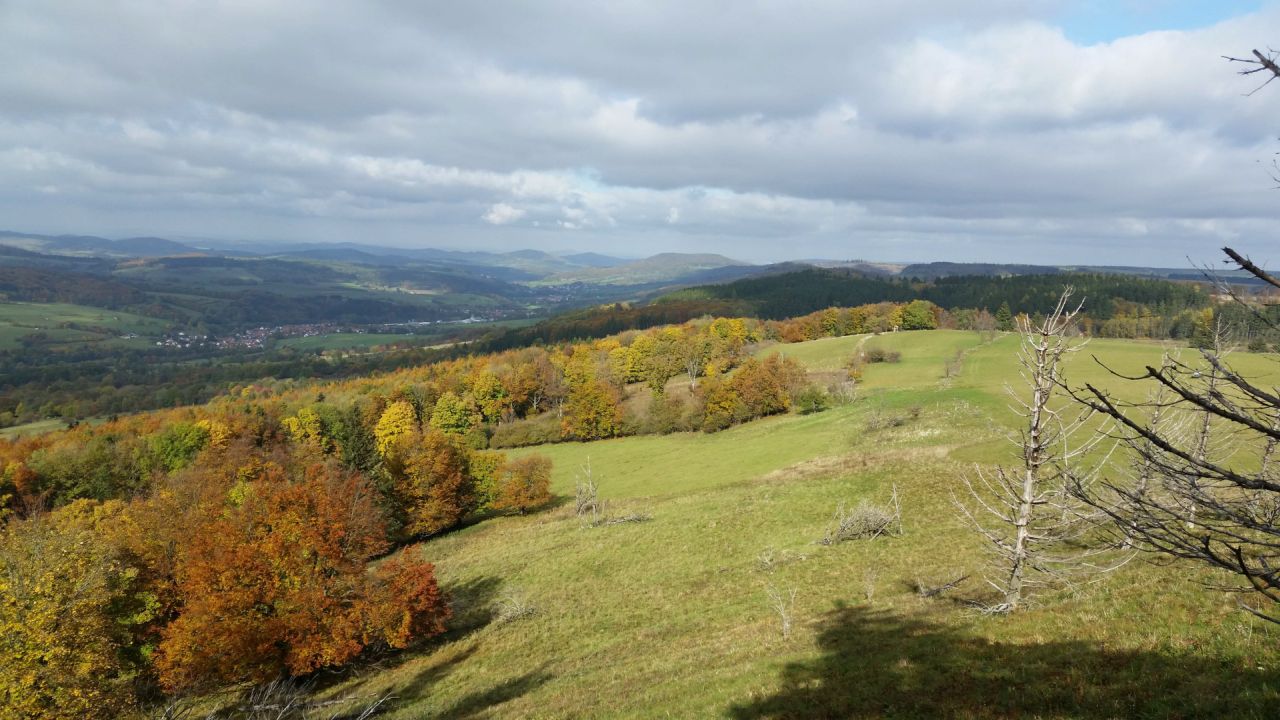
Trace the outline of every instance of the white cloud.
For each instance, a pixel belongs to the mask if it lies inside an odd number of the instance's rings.
[[[526,211],[512,206],[505,203],[496,203],[485,214],[482,219],[486,222],[495,225],[504,225],[509,224],[521,219],[526,215]]]

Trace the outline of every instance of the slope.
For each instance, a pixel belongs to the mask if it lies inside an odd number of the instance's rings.
[[[455,627],[444,641],[327,688],[330,695],[394,693],[388,717],[877,717],[881,716],[1062,717],[1270,716],[1280,704],[1273,678],[1280,661],[1272,629],[1192,581],[1210,579],[1195,569],[1135,563],[1098,583],[1046,594],[1038,607],[1009,618],[983,617],[948,599],[921,600],[914,584],[939,584],[980,568],[983,555],[977,539],[957,517],[948,495],[971,465],[956,456],[980,447],[992,459],[1010,459],[1010,451],[985,449],[1009,418],[999,388],[1010,375],[1010,338],[979,346],[975,335],[918,331],[873,339],[905,354],[903,363],[871,366],[857,401],[816,416],[774,418],[713,435],[630,439],[544,448],[556,461],[555,490],[568,495],[585,458],[616,514],[650,514],[648,521],[587,528],[566,505],[525,517],[497,517],[423,544],[420,550],[436,562],[460,609]],[[886,502],[894,485],[902,494],[905,535],[826,547],[816,544],[837,503]],[[819,369],[837,364],[860,339],[845,338],[779,348]],[[1120,364],[1159,356],[1159,346],[1096,341],[1090,352]],[[767,592],[795,593],[792,636],[784,638]],[[944,365],[956,350],[968,350],[962,375],[941,383]],[[981,581],[971,579],[955,596],[981,594]],[[1240,357],[1250,372],[1269,367],[1266,359]],[[886,412],[904,418],[898,425],[877,422]]]

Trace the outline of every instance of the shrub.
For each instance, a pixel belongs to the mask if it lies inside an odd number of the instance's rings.
[[[823,537],[819,542],[824,545],[833,545],[847,540],[862,539],[873,539],[882,535],[896,535],[901,533],[901,514],[895,487],[891,507],[886,507],[863,501],[850,510],[846,510],[843,504],[838,507]]]
[[[799,392],[794,401],[796,409],[800,414],[805,415],[824,411],[830,408],[830,399],[827,393],[814,385],[809,385]]]
[[[849,379],[856,382],[862,378],[866,362],[860,353],[854,353],[845,364]]]
[[[523,447],[558,442],[562,440],[562,427],[553,413],[547,413],[539,417],[502,424],[496,428],[490,442],[490,447],[497,448]]]
[[[646,434],[666,434],[691,430],[692,429],[687,418],[686,406],[684,401],[672,394],[655,398],[639,428],[639,432]]]
[[[889,412],[881,408],[875,408],[868,415],[865,426],[866,432],[873,432],[884,429],[901,427],[919,418],[922,411],[921,406],[911,406],[903,412]]]
[[[867,363],[899,363],[901,360],[901,353],[897,351],[890,351],[877,347],[867,348],[864,354]]]

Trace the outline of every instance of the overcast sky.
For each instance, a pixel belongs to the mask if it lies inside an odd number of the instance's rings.
[[[1280,194],[1267,170],[1280,146],[1280,83],[1246,98],[1261,77],[1240,78],[1220,56],[1280,44],[1280,3],[1193,0],[1036,1],[1014,0],[739,1],[649,0],[503,2],[236,0],[215,1],[0,0],[0,228],[30,232],[355,242],[451,248],[581,250],[636,256],[662,251],[710,251],[753,261],[811,258],[1185,265],[1186,259],[1213,260],[1224,242],[1280,263]]]

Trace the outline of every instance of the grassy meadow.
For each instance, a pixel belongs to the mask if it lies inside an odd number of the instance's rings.
[[[493,517],[420,545],[455,600],[454,628],[442,639],[336,681],[324,691],[331,696],[392,694],[387,718],[540,717],[901,717],[1270,718],[1280,716],[1280,630],[1237,609],[1234,598],[1205,588],[1220,577],[1202,569],[1142,557],[1096,582],[1041,592],[1030,609],[1009,617],[984,616],[967,602],[985,599],[983,545],[955,511],[951,497],[975,462],[1012,462],[1017,452],[998,437],[1013,424],[1003,386],[1017,379],[1015,336],[984,343],[973,333],[933,331],[772,346],[817,372],[836,371],[861,343],[902,352],[901,363],[868,365],[853,402],[819,414],[774,417],[710,435],[693,433],[536,448],[555,460],[553,487],[562,503],[526,517]],[[901,496],[903,535],[824,546],[818,543],[838,504],[887,503],[895,486]],[[1073,358],[1067,372],[1072,383],[1095,382],[1128,394],[1090,355],[1125,371],[1159,359],[1158,344],[1097,340]],[[648,520],[588,528],[567,503],[587,462],[613,515],[649,515]],[[1280,383],[1280,365],[1274,356],[1235,355],[1239,371]],[[938,586],[964,575],[972,577],[941,598],[919,598],[916,585]],[[790,605],[793,628],[785,638],[770,592]],[[963,370],[944,379],[944,367],[960,351]]]
[[[22,338],[31,335],[44,335],[43,343],[55,345],[63,344],[108,342],[116,344],[145,344],[164,333],[168,326],[164,321],[125,312],[72,304],[49,303],[0,302],[0,350],[15,350],[22,347]],[[124,335],[137,335],[134,339]]]

